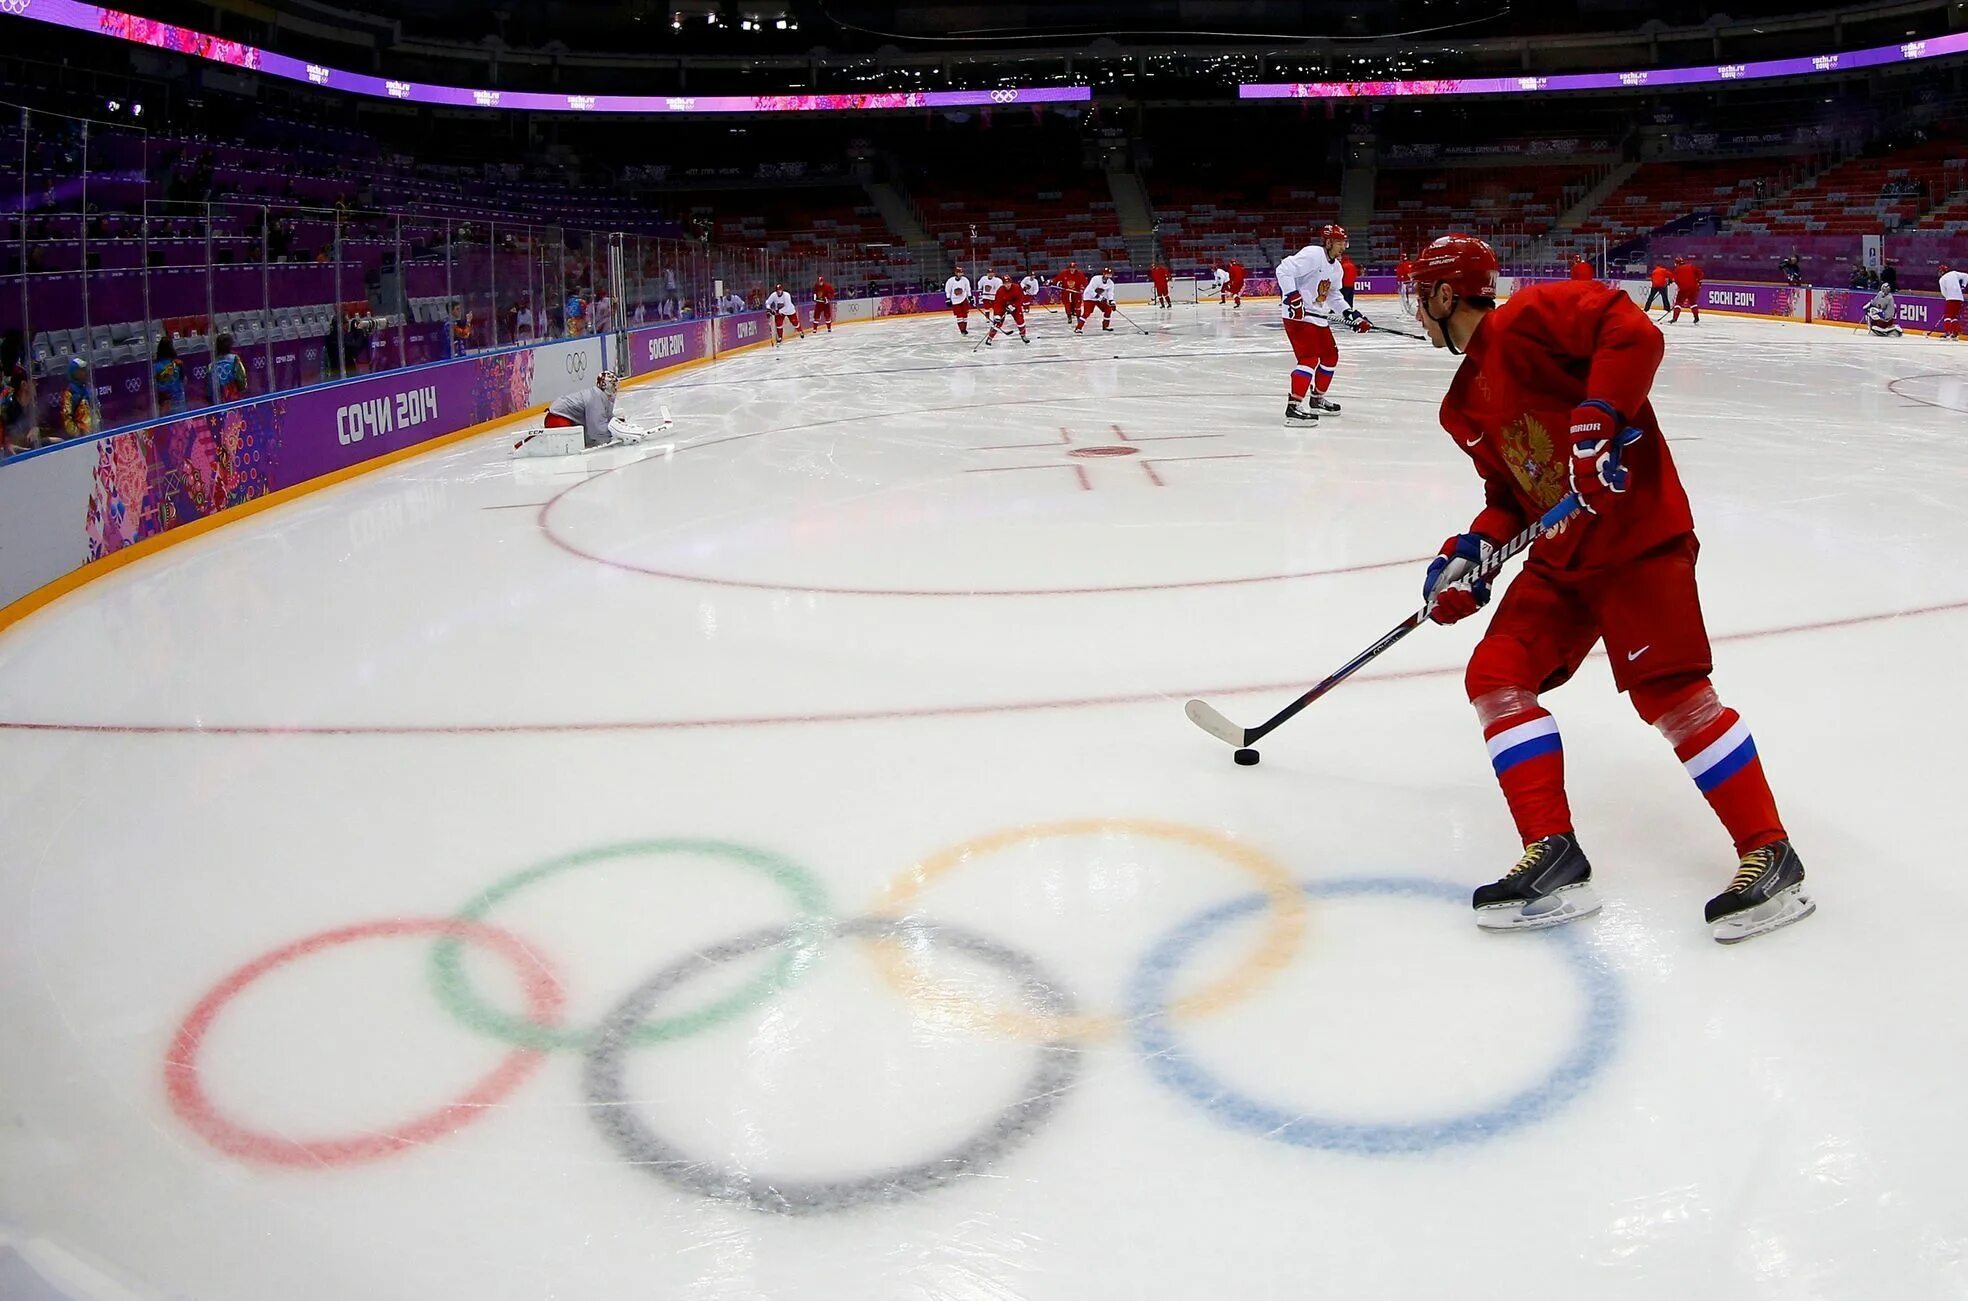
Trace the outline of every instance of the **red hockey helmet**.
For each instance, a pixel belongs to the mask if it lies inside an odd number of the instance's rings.
[[[1334,240],[1345,240],[1351,242],[1347,232],[1344,227],[1336,223],[1327,223],[1320,228],[1319,237],[1322,243],[1330,242]]]
[[[1410,281],[1417,294],[1426,296],[1437,284],[1447,283],[1462,297],[1494,298],[1497,292],[1497,281],[1500,265],[1492,247],[1480,238],[1461,234],[1449,234],[1435,240],[1418,255],[1413,264]]]

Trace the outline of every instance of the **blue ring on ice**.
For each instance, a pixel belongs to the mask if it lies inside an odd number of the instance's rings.
[[[1588,932],[1572,924],[1511,937],[1506,941],[1556,945],[1587,993],[1588,1005],[1577,1040],[1546,1077],[1486,1110],[1403,1122],[1353,1122],[1310,1115],[1236,1091],[1190,1057],[1177,1040],[1169,1011],[1169,990],[1175,976],[1203,941],[1234,920],[1262,912],[1267,897],[1254,895],[1206,910],[1163,937],[1146,955],[1130,983],[1129,1018],[1138,1051],[1154,1077],[1228,1126],[1299,1147],[1376,1156],[1422,1153],[1483,1142],[1549,1118],[1585,1090],[1614,1054],[1625,1020],[1625,999],[1615,971],[1587,940]],[[1469,890],[1451,883],[1418,879],[1361,877],[1304,883],[1304,894],[1315,900],[1367,895],[1439,900],[1467,910]]]

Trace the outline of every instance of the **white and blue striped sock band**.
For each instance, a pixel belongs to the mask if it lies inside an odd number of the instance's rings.
[[[1684,766],[1701,791],[1705,794],[1733,776],[1757,756],[1753,738],[1745,722],[1739,718],[1722,736],[1685,762]]]
[[[1505,730],[1487,739],[1486,744],[1494,771],[1499,777],[1517,764],[1542,755],[1562,751],[1562,742],[1555,719],[1548,713]]]

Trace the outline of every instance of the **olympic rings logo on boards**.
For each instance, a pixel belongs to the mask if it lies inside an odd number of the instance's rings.
[[[991,91],[991,97],[994,103],[1001,105],[1015,103],[1019,98],[1019,92],[1015,89],[999,89]]]
[[[678,1190],[770,1214],[810,1215],[923,1194],[995,1167],[1042,1129],[1078,1084],[1090,1044],[1125,1041],[1159,1082],[1225,1126],[1296,1146],[1390,1156],[1478,1142],[1548,1117],[1584,1090],[1610,1059],[1624,1015],[1618,979],[1589,940],[1565,927],[1526,940],[1554,945],[1585,992],[1586,1012],[1578,1040],[1548,1075],[1493,1107],[1467,1115],[1392,1124],[1323,1119],[1240,1092],[1199,1065],[1180,1044],[1177,1027],[1249,998],[1299,951],[1309,906],[1368,895],[1468,906],[1461,887],[1400,877],[1299,882],[1267,853],[1218,832],[1160,820],[1093,818],[1020,826],[979,836],[925,857],[890,881],[864,916],[832,917],[825,889],[810,871],[775,853],[721,840],[680,838],[626,842],[564,855],[496,881],[453,916],[398,918],[341,926],[284,944],[232,971],[200,998],[178,1027],[163,1062],[166,1099],[177,1117],[215,1150],[255,1164],[314,1169],[373,1161],[422,1147],[492,1113],[557,1051],[581,1054],[585,1112],[624,1161]],[[798,981],[826,947],[848,939],[866,947],[884,981],[942,1022],[1029,1046],[1031,1062],[1014,1095],[963,1138],[914,1162],[816,1179],[787,1180],[725,1166],[681,1147],[688,1126],[631,1097],[624,1079],[631,1051],[655,1050],[744,1016]],[[387,1126],[346,1136],[298,1138],[224,1115],[203,1078],[209,1033],[239,996],[275,972],[329,950],[407,938],[429,941],[428,990],[456,1023],[503,1046],[505,1053],[455,1099]],[[1159,940],[1137,965],[1121,1007],[1081,1011],[1067,985],[1032,957],[999,939],[922,918],[922,897],[946,877],[1033,842],[1088,836],[1142,838],[1206,853],[1258,888],[1195,916]],[[560,976],[500,914],[550,880],[622,861],[686,857],[712,858],[761,879],[785,899],[791,918],[671,960],[624,994],[592,1025],[569,1025]],[[1214,980],[1178,998],[1175,977],[1211,937],[1239,921],[1262,919],[1255,946]],[[931,979],[921,959],[941,951],[1000,973],[1013,993],[1002,1006]],[[472,984],[463,958],[469,947],[511,969],[524,1010],[502,1010]],[[741,986],[714,979],[718,969],[769,955],[770,961]],[[686,996],[699,981],[720,992],[694,1004]]]

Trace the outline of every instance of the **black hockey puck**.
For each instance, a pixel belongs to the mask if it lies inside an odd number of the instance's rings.
[[[1258,764],[1260,759],[1259,752],[1250,748],[1241,748],[1236,751],[1233,757],[1237,764],[1243,766],[1252,766]]]

